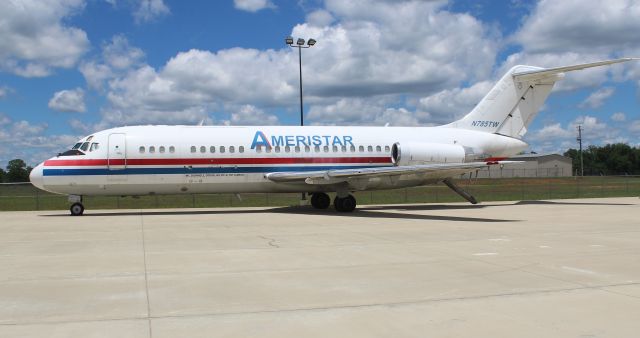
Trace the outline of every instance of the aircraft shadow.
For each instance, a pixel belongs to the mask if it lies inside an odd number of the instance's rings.
[[[610,203],[592,202],[594,203],[588,202],[569,202],[555,201],[533,200],[525,200],[514,203],[514,205],[583,205],[587,206],[591,205],[614,206],[626,206],[633,205],[635,204],[623,203]]]
[[[324,210],[318,210],[309,206],[275,207],[270,209],[252,210],[241,209],[235,210],[231,209],[223,210],[173,210],[127,211],[105,212],[87,212],[81,217],[91,217],[100,216],[104,217],[133,216],[191,215],[211,215],[234,214],[263,214],[267,213],[288,214],[309,215],[335,217],[353,217],[397,219],[435,220],[444,221],[473,222],[513,222],[517,220],[486,218],[454,216],[430,215],[407,213],[388,212],[392,210],[397,211],[419,211],[442,210],[469,209],[477,209],[486,207],[489,205],[410,205],[408,206],[383,206],[361,207],[350,213],[346,213],[338,212],[332,209]],[[67,214],[49,214],[47,215],[40,215],[46,217],[71,217]]]

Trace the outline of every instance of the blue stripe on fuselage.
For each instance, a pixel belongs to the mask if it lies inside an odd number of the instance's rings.
[[[187,168],[183,167],[159,168],[130,168],[110,170],[106,168],[61,168],[51,169],[47,168],[43,169],[43,176],[72,176],[95,175],[134,175],[157,174],[205,174],[260,173],[283,172],[298,172],[343,169],[358,169],[376,167],[380,166],[365,165],[367,166],[306,166],[258,167],[201,167]]]

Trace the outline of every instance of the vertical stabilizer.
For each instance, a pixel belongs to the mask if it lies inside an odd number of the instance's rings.
[[[446,127],[474,130],[520,138],[527,132],[527,127],[535,117],[546,100],[556,82],[564,77],[565,72],[629,61],[638,59],[626,58],[548,69],[530,66],[515,66],[509,70],[471,112],[461,119],[445,126]]]

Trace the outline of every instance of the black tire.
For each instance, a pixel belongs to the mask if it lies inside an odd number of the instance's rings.
[[[355,210],[356,206],[357,205],[356,200],[352,195],[348,195],[347,197],[343,198],[336,197],[334,201],[334,205],[336,210],[340,212],[351,212]]]
[[[325,193],[313,193],[311,197],[311,204],[314,208],[319,209],[326,209],[330,206],[331,202],[330,197]]]
[[[347,212],[351,212],[355,210],[357,203],[356,204],[356,199],[351,195],[348,196],[342,199],[342,210],[340,211]]]
[[[71,205],[70,210],[72,216],[80,216],[83,214],[84,210],[84,206],[80,203],[75,203]]]
[[[340,212],[343,211],[342,208],[342,198],[340,198],[336,196],[334,200],[334,206],[335,210]]]

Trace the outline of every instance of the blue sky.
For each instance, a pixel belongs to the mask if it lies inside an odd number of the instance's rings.
[[[0,2],[0,163],[3,167],[9,159],[23,158],[32,166],[73,144],[76,139],[91,132],[120,125],[149,124],[281,124],[298,124],[297,54],[283,43],[286,36],[318,39],[317,45],[303,52],[306,123],[311,124],[344,125],[435,125],[449,122],[466,114],[485,95],[499,76],[513,65],[522,64],[551,67],[640,54],[640,5],[635,1],[519,1],[303,0],[294,1],[260,0],[183,1],[161,0],[14,0]],[[538,153],[561,152],[575,145],[575,127],[583,124],[586,144],[625,142],[638,147],[640,134],[639,92],[640,62],[571,74],[559,84],[524,138]]]

